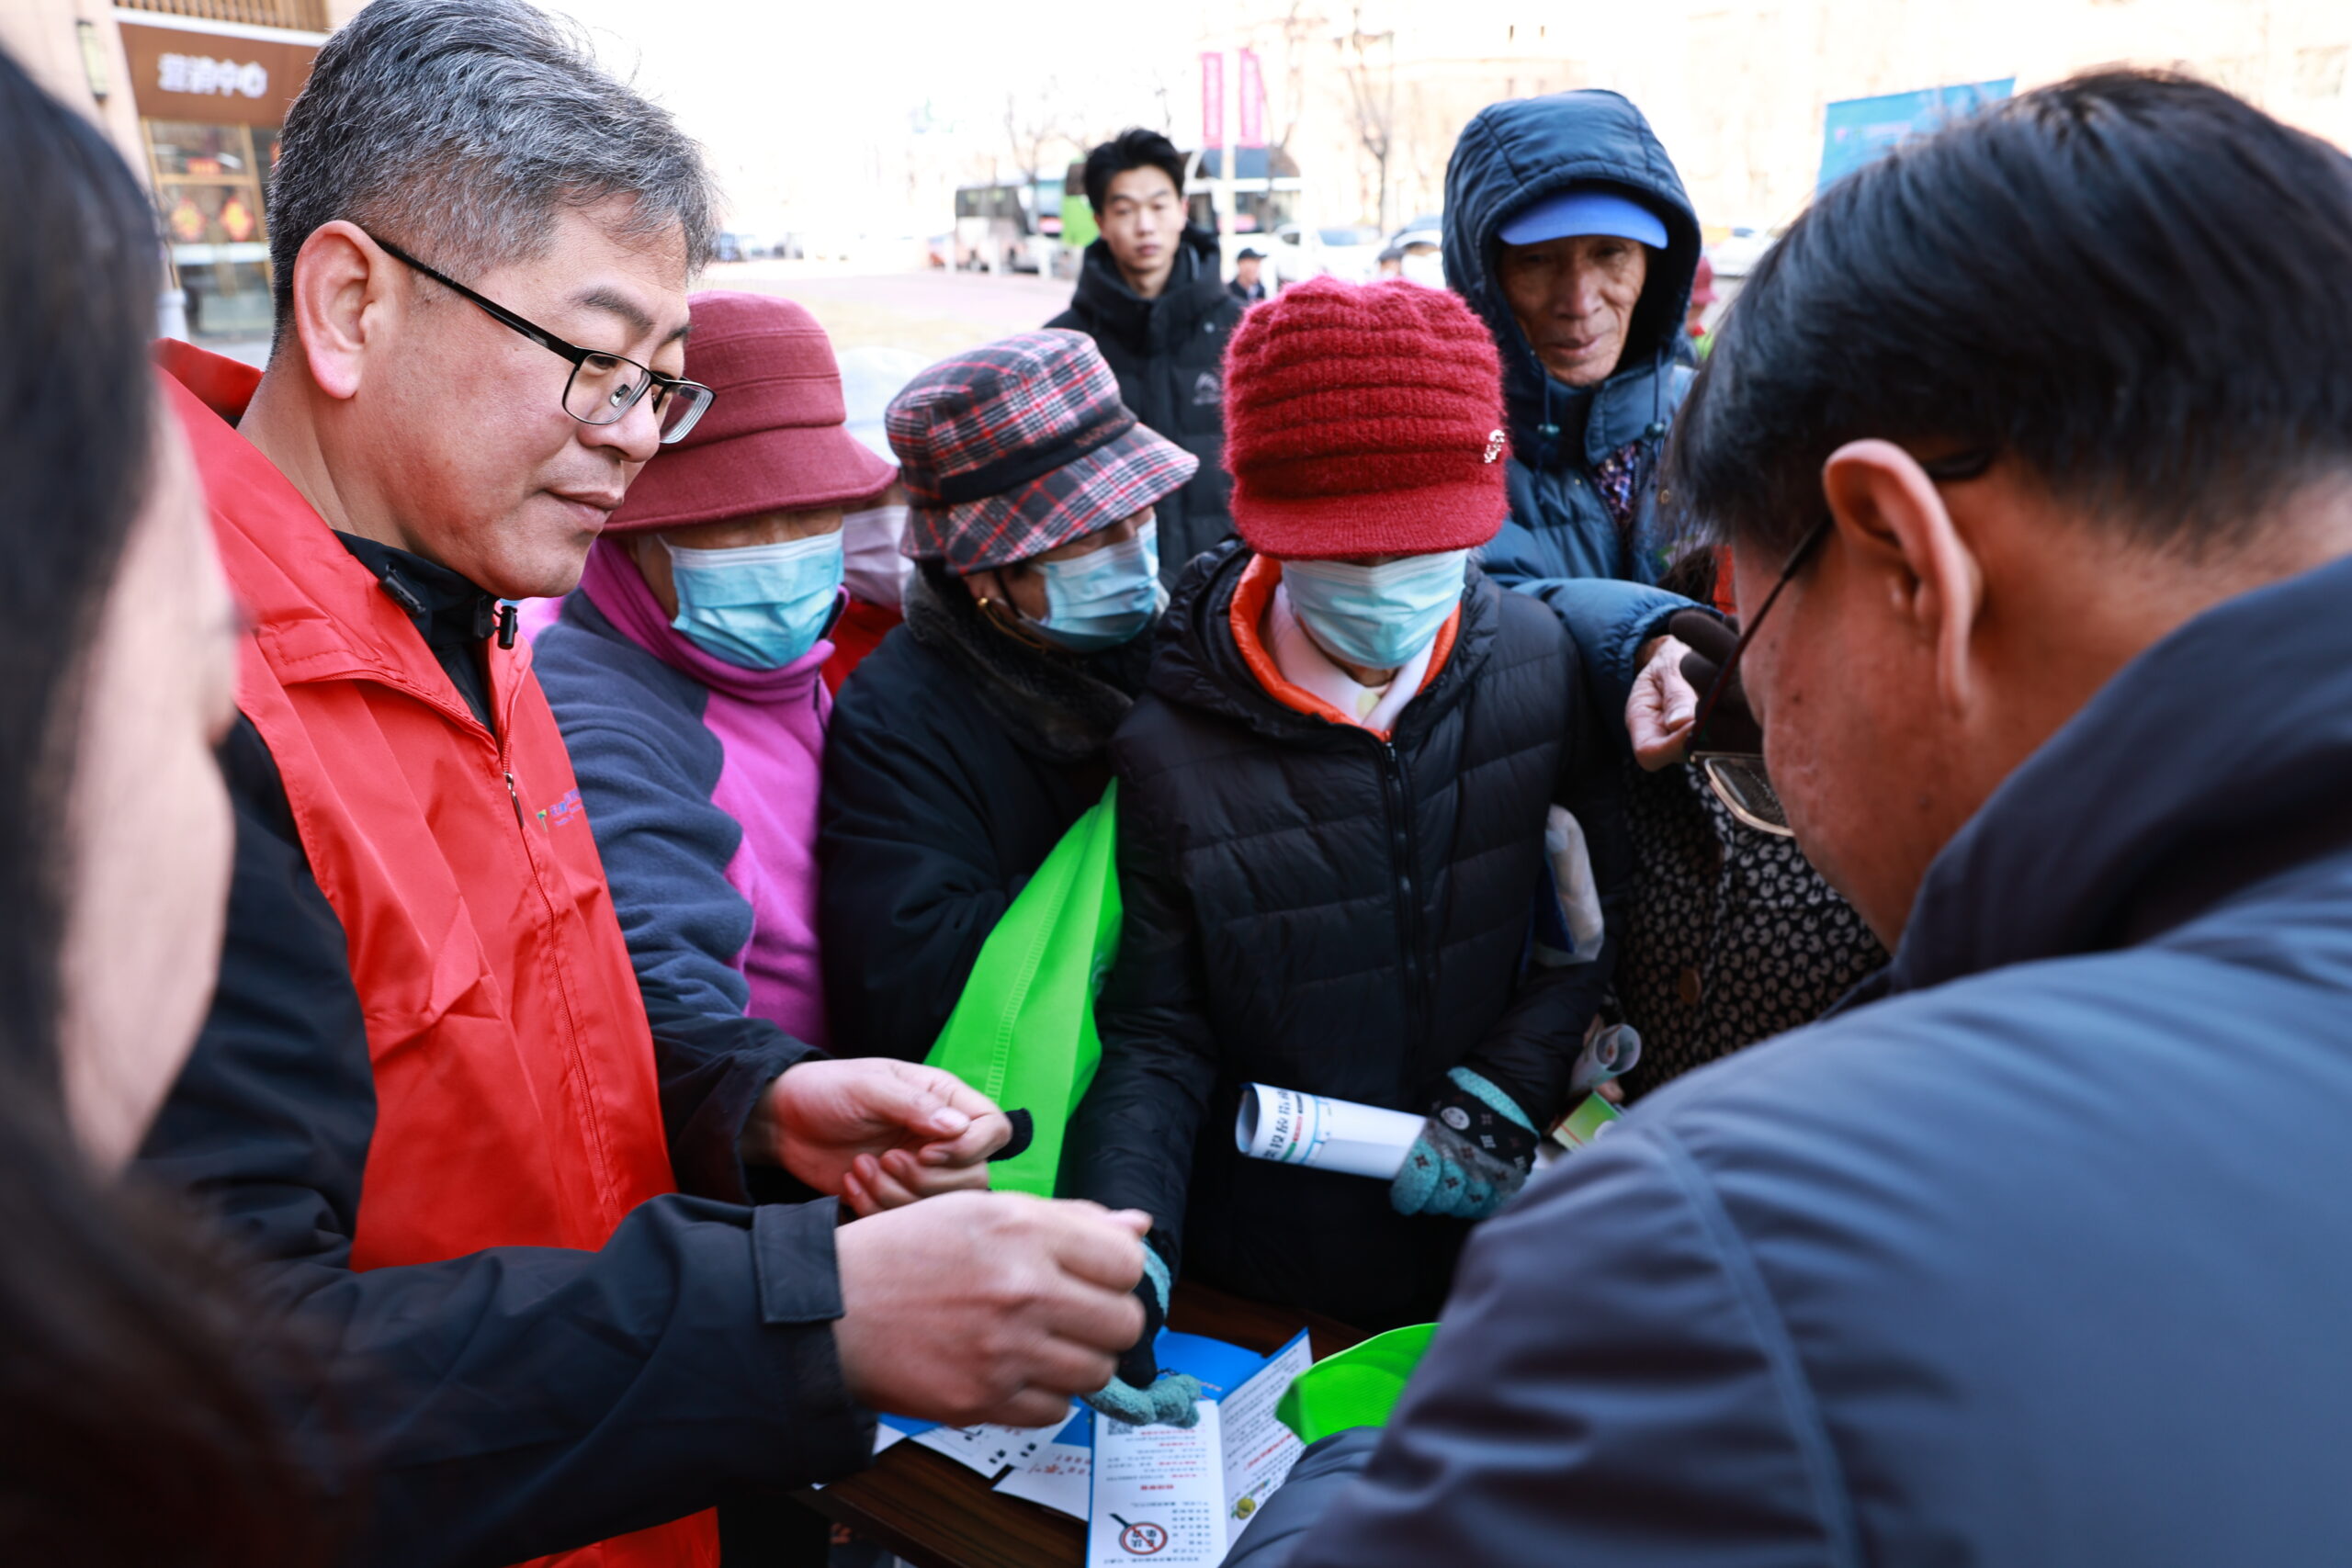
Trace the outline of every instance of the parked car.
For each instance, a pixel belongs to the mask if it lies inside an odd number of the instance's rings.
[[[1376,275],[1377,258],[1385,245],[1379,230],[1368,225],[1317,226],[1286,222],[1274,230],[1272,259],[1277,282],[1285,285],[1325,274],[1353,282],[1370,282]]]

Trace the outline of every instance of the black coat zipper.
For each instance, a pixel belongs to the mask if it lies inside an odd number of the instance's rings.
[[[1416,1032],[1416,1043],[1408,1060],[1426,1047],[1432,1034],[1430,965],[1425,955],[1426,937],[1415,874],[1417,863],[1410,797],[1400,755],[1392,741],[1375,741],[1381,751],[1384,803],[1388,828],[1406,1015]]]

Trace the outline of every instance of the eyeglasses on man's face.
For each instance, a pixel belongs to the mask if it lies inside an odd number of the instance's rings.
[[[1695,711],[1687,755],[1718,801],[1743,825],[1774,837],[1794,837],[1783,806],[1770,779],[1760,750],[1709,749],[1706,732],[1726,692],[1736,685],[1742,658],[1773,606],[1834,526],[1834,518],[1826,511],[1792,549],[1775,582],[1715,673]],[[1995,456],[1988,450],[1977,450],[1920,462],[1921,470],[1935,483],[1956,483],[1981,477],[1991,466]]]
[[[560,400],[565,413],[582,423],[598,427],[618,423],[641,400],[650,397],[662,444],[673,444],[684,437],[714,400],[715,392],[702,384],[662,374],[628,357],[577,346],[438,271],[390,242],[369,235],[380,248],[399,261],[469,301],[493,319],[567,361],[573,367]]]

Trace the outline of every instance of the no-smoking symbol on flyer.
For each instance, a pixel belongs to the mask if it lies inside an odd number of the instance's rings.
[[[1134,1556],[1148,1556],[1157,1554],[1167,1547],[1170,1541],[1169,1532],[1161,1526],[1148,1521],[1132,1523],[1114,1514],[1111,1517],[1122,1528],[1120,1545],[1122,1550]]]

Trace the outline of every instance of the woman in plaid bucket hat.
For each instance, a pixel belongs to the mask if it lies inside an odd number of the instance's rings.
[[[1600,822],[1614,767],[1591,741],[1574,643],[1542,603],[1497,589],[1470,558],[1505,517],[1501,380],[1492,339],[1458,297],[1402,280],[1357,287],[1326,277],[1253,307],[1232,339],[1225,374],[1227,449],[1238,539],[1197,558],[1176,587],[1145,694],[1114,740],[1124,922],[1118,958],[1097,1010],[1103,1060],[1069,1136],[1079,1195],[1153,1214],[1151,1275],[1184,1270],[1244,1295],[1378,1329],[1434,1317],[1468,1226],[1517,1190],[1545,1129],[1591,1085],[1578,1059],[1611,973],[1597,900],[1579,911],[1583,936],[1544,941],[1559,908],[1545,844],[1555,807]],[[1422,1130],[1395,1182],[1245,1157],[1230,1134],[1244,1084],[1254,1081],[1422,1115]],[[1098,1404],[1116,1416],[1166,1416],[1147,1330]],[[1155,1325],[1163,1300],[1148,1278],[1138,1289]]]
[[[1044,331],[1013,336],[939,363],[915,378],[891,403],[885,422],[910,506],[904,552],[917,563],[903,597],[906,618],[842,687],[828,746],[820,820],[821,916],[828,998],[836,1032],[864,1051],[920,1060],[938,1037],[986,939],[1016,892],[1109,782],[1106,745],[1142,686],[1162,604],[1153,506],[1191,479],[1198,460],[1137,423],[1091,339],[1075,332]]]

